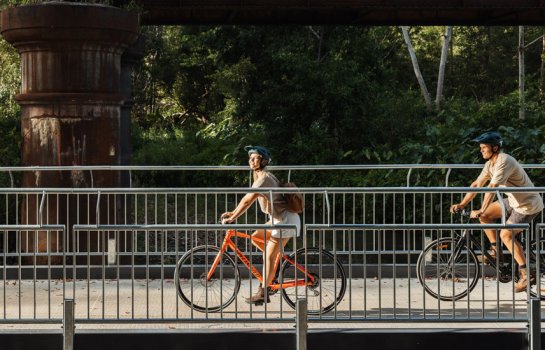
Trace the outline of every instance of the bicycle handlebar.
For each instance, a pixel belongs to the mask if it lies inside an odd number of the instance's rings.
[[[464,209],[458,209],[454,212],[457,214],[461,216],[462,217],[466,217],[470,215],[471,211]]]

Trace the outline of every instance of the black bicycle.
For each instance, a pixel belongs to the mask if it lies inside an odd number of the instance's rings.
[[[511,262],[506,262],[498,266],[497,262],[481,244],[480,237],[472,234],[472,230],[466,229],[462,231],[454,231],[453,237],[444,237],[433,241],[427,245],[419,256],[417,263],[417,275],[426,292],[437,299],[448,301],[458,300],[468,295],[475,287],[481,275],[481,265],[475,252],[480,251],[486,257],[487,263],[496,273],[496,277],[500,282],[505,283],[518,280],[518,269],[513,270]],[[531,286],[530,295],[535,296],[540,295],[541,299],[545,300],[545,237],[530,243],[530,250],[527,252],[531,271],[539,271],[540,276],[536,276],[537,284]],[[460,222],[469,223],[469,211],[459,211]],[[539,259],[540,269],[537,269],[537,252],[539,252]]]

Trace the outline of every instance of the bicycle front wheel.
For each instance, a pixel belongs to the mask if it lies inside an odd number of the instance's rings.
[[[346,290],[346,277],[344,269],[342,265],[330,252],[315,248],[302,248],[290,255],[289,259],[299,266],[298,268],[287,260],[284,261],[282,268],[281,283],[296,283],[307,284],[282,289],[282,294],[285,301],[293,308],[295,308],[297,298],[307,298],[307,313],[316,315],[326,313],[335,308],[342,300]],[[309,275],[314,278],[314,282],[308,286]]]
[[[233,259],[227,252],[221,253],[220,248],[209,245],[196,247],[186,252],[179,260],[176,267],[174,276],[176,288],[179,296],[185,304],[195,310],[203,312],[216,312],[224,309],[232,303],[235,299],[240,287],[240,278],[239,271]],[[209,278],[206,277],[210,274],[211,267],[215,269]],[[217,265],[213,267],[217,257],[219,260]]]
[[[456,240],[449,238],[442,238],[429,243],[420,255],[417,262],[417,275],[426,292],[435,298],[442,300],[449,301],[457,300],[463,298],[471,292],[477,284],[480,273],[480,267],[475,253],[464,245],[461,249],[455,250]]]

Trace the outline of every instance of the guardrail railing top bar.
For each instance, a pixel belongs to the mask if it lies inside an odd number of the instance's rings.
[[[19,171],[23,172],[30,171],[62,171],[81,170],[98,171],[102,170],[123,171],[155,171],[159,170],[170,171],[248,171],[248,165],[220,166],[180,166],[126,165],[115,166],[111,165],[103,165],[85,166],[24,166],[0,167],[0,172],[10,172]],[[356,165],[272,165],[268,167],[271,170],[369,170],[392,169],[478,169],[483,167],[483,164],[358,164]],[[545,164],[521,164],[522,168],[535,169],[545,169]]]
[[[146,224],[142,225],[134,224],[116,224],[112,225],[104,224],[76,224],[72,226],[75,231],[92,230],[125,231],[131,230],[146,231],[169,230],[202,230],[206,231],[225,230],[237,230],[278,229],[296,229],[298,226],[291,224],[212,224]],[[515,228],[525,228],[529,225],[519,225]]]
[[[45,194],[49,193],[62,194],[99,194],[103,195],[114,194],[137,194],[156,193],[167,194],[171,193],[182,194],[215,194],[219,193],[226,194],[249,193],[283,193],[296,192],[312,194],[358,193],[458,193],[467,192],[482,193],[493,192],[497,193],[528,192],[545,192],[545,187],[498,187],[492,188],[484,187],[480,188],[476,187],[306,187],[290,188],[286,187],[278,188],[259,188],[237,187],[197,188],[105,188],[32,188],[0,188],[0,194],[15,194],[19,193],[30,194]]]
[[[512,229],[520,229],[525,230],[529,228],[530,224],[510,224],[506,223],[498,224],[456,224],[451,224],[305,224],[306,230],[329,230],[333,231],[352,230],[374,230],[378,229],[393,230],[428,230],[432,229],[439,230],[447,230],[468,229],[472,230],[493,229],[501,229],[505,228]]]

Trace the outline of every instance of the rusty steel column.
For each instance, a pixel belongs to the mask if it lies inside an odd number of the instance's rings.
[[[15,99],[21,106],[21,125],[23,140],[21,157],[23,166],[110,165],[118,165],[127,157],[120,152],[128,147],[120,144],[121,108],[127,93],[121,86],[121,57],[124,51],[137,40],[139,33],[139,15],[109,6],[64,2],[52,2],[35,5],[29,5],[6,9],[1,14],[1,35],[19,51],[21,59],[21,92]],[[43,172],[24,173],[22,183],[24,187],[119,187],[120,175],[114,172],[98,172],[91,174],[77,171],[63,172]],[[41,219],[43,223],[60,223],[69,226],[76,223],[94,223],[96,198],[80,198],[57,196],[48,199],[48,209]],[[21,237],[21,249],[26,252],[54,252],[63,249],[63,240],[58,236],[41,232]],[[31,224],[40,222],[38,215],[39,200],[31,200],[21,208],[21,222]],[[93,238],[89,247],[78,247],[95,251],[103,245]],[[107,218],[111,216],[106,212],[100,218]]]

